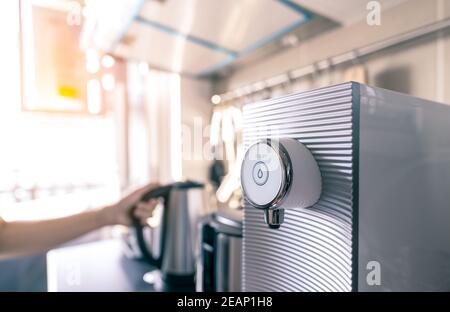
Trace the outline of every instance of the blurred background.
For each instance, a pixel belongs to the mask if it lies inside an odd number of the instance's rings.
[[[9,0],[0,2],[0,34],[3,42],[0,53],[0,213],[5,220],[26,220],[58,217],[101,206],[118,199],[126,189],[154,180],[165,182],[192,179],[206,183],[210,209],[221,207],[240,209],[239,173],[242,150],[240,138],[242,105],[267,98],[352,80],[450,104],[450,0],[384,0],[376,1],[354,0],[110,0]],[[33,257],[0,262],[0,290],[47,290],[45,254]],[[72,244],[115,236],[114,230],[104,229]]]

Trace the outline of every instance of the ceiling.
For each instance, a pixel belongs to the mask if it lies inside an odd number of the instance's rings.
[[[324,16],[340,23],[343,25],[348,25],[361,20],[365,18],[367,13],[367,6],[370,1],[366,0],[291,0],[295,3],[316,13]],[[406,0],[377,0],[382,10],[386,10],[406,1]]]
[[[154,68],[180,73],[187,76],[204,77],[224,73],[237,66],[242,66],[280,50],[289,48],[310,37],[362,18],[367,14],[366,0],[341,0],[337,1],[323,0],[201,0],[109,0],[107,9],[104,0],[92,0],[87,3],[88,14],[84,26],[84,41],[116,56],[147,62]],[[406,0],[380,0],[382,7],[394,5]]]
[[[145,1],[124,35],[125,40],[120,41],[113,49],[114,53],[119,56],[148,61],[152,65],[159,68],[188,75],[199,76],[206,76],[237,59],[254,51],[297,28],[312,19],[312,15],[301,7],[290,1],[256,0],[223,1],[219,0],[167,0],[163,1]]]

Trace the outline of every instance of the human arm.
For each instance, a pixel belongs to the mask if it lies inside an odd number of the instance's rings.
[[[146,192],[158,186],[154,183],[146,186],[136,191],[125,197],[116,204],[93,210],[88,211],[65,217],[55,219],[36,221],[22,221],[6,222],[0,218],[0,259],[3,258],[24,255],[48,250],[68,241],[99,228],[110,225],[120,224],[125,225],[132,225],[131,210],[136,204],[136,208],[133,212],[134,216],[143,221],[149,217],[157,203],[155,200],[145,203],[139,202],[142,195]]]

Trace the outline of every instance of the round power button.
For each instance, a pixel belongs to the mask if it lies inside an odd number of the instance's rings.
[[[247,203],[258,209],[264,209],[265,222],[272,228],[278,228],[284,222],[284,209],[307,208],[313,206],[320,198],[322,185],[320,169],[312,153],[301,142],[293,138],[286,138],[274,139],[270,138],[255,143],[249,147],[244,156],[241,168],[241,182],[243,193]]]
[[[244,193],[251,204],[259,208],[270,207],[274,203],[281,199],[284,195],[284,191],[287,180],[286,179],[287,174],[286,167],[281,158],[277,147],[268,140],[258,142],[249,147],[244,157],[241,170],[241,182]]]
[[[260,161],[254,165],[252,172],[253,174],[253,179],[256,184],[260,186],[264,185],[267,181],[269,177],[269,171],[267,167],[264,162]]]

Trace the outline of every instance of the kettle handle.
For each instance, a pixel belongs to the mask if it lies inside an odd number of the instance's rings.
[[[161,268],[162,260],[162,253],[165,244],[164,233],[162,233],[161,240],[160,254],[158,258],[155,258],[147,247],[147,245],[144,236],[144,226],[141,224],[139,219],[135,217],[133,213],[136,208],[135,206],[131,211],[131,217],[133,222],[133,226],[136,234],[137,242],[142,254],[143,258],[150,264],[158,268]],[[165,211],[166,207],[168,207],[169,194],[171,189],[172,189],[172,185],[166,185],[155,189],[148,192],[141,197],[141,201],[146,202],[151,199],[158,198],[163,198],[164,202],[164,207],[162,215],[162,228],[164,228],[166,220],[165,219],[166,212]]]

